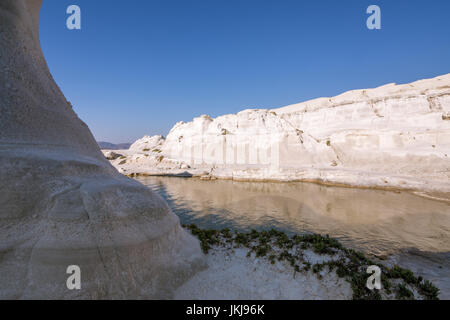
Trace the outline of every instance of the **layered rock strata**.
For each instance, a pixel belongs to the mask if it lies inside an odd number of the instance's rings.
[[[149,151],[148,157],[139,157],[136,150],[126,153],[129,158],[113,163],[125,173],[174,174],[181,172],[180,164],[186,164],[194,174],[239,180],[317,181],[326,183],[368,187],[395,188],[450,192],[450,74],[434,78],[401,85],[389,84],[378,88],[350,91],[332,98],[321,98],[276,109],[252,109],[215,118],[204,115],[189,122],[179,122],[172,129],[165,140],[158,148],[158,155],[164,157],[165,161],[174,163],[171,171],[150,161],[155,154]]]

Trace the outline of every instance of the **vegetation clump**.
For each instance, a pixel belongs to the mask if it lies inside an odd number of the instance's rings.
[[[345,247],[337,240],[326,235],[312,234],[298,234],[290,236],[283,232],[274,229],[261,231],[253,230],[246,232],[232,231],[228,228],[220,230],[204,230],[193,224],[183,226],[200,240],[202,250],[207,254],[215,245],[231,249],[236,248],[248,248],[247,257],[266,258],[271,264],[287,262],[294,270],[294,278],[296,273],[304,273],[312,271],[318,278],[322,279],[324,272],[335,272],[337,276],[344,279],[350,283],[353,293],[353,299],[364,300],[376,300],[393,298],[398,299],[413,299],[417,298],[433,300],[438,300],[439,290],[431,282],[420,277],[416,277],[412,271],[400,267],[396,265],[390,268],[382,264],[380,260],[375,261],[361,252]],[[376,264],[382,271],[381,283],[382,290],[369,290],[366,285],[368,276],[367,267]],[[312,262],[305,258],[307,252],[326,257],[322,262]]]

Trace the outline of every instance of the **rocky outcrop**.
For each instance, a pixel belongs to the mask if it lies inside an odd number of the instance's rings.
[[[121,157],[123,155],[114,152],[112,151],[106,151],[108,152],[104,152],[104,155],[106,159],[110,160],[114,160]]]
[[[194,169],[201,167],[216,177],[248,180],[276,180],[289,181],[298,180],[371,187],[389,187],[450,192],[450,74],[402,85],[390,84],[373,89],[350,91],[332,98],[322,98],[271,110],[255,109],[218,117],[214,119],[205,115],[187,123],[179,122],[172,128],[161,149],[166,158],[184,162]],[[153,173],[152,167],[134,167],[130,164],[125,168],[128,172]]]
[[[0,275],[0,298],[170,298],[176,288],[203,267],[204,261],[198,241],[182,229],[177,218],[161,198],[139,183],[118,173],[103,156],[87,126],[78,118],[51,76],[41,51],[38,34],[39,15],[41,0],[0,0]],[[69,290],[66,285],[67,267],[75,264],[81,268],[81,290]]]
[[[142,138],[134,142],[129,148],[130,151],[134,151],[137,152],[141,151],[146,152],[150,151],[158,153],[162,152],[161,151],[161,147],[164,143],[165,142],[165,138],[163,136],[159,135],[154,135],[156,136],[145,136]]]
[[[129,149],[121,150],[117,150],[117,153],[107,149],[102,150],[104,156],[123,174],[128,174],[128,168],[132,168],[131,173],[141,170],[145,172],[151,170],[153,174],[159,174],[166,175],[168,172],[179,171],[172,174],[181,175],[187,175],[191,177],[192,173],[186,173],[181,170],[190,169],[190,167],[186,162],[168,158],[162,154],[162,148],[165,142],[165,138],[159,134],[154,136],[145,136],[132,144]],[[117,157],[112,154],[118,155]]]

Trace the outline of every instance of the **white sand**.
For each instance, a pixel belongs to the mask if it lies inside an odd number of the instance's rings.
[[[216,248],[207,255],[208,268],[198,273],[175,292],[175,299],[195,299],[202,300],[225,299],[332,299],[351,299],[352,291],[349,283],[337,276],[335,272],[321,271],[323,277],[320,281],[312,271],[296,273],[288,263],[276,261],[274,265],[264,258],[246,257],[248,250],[242,248],[234,249],[234,253],[228,249]],[[308,259],[313,262],[317,262],[324,258],[307,251],[312,255]]]

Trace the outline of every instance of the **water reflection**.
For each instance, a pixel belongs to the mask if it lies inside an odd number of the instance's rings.
[[[345,244],[371,253],[380,254],[392,253],[403,248],[416,248],[422,251],[437,252],[450,251],[450,204],[423,198],[406,192],[397,192],[331,187],[307,183],[278,183],[238,182],[223,180],[207,181],[168,177],[139,177],[139,181],[153,189],[169,202],[172,209],[185,224],[194,223],[205,228],[220,228],[229,227],[242,230],[275,228],[290,232],[299,233],[309,231],[325,234],[338,238]]]

